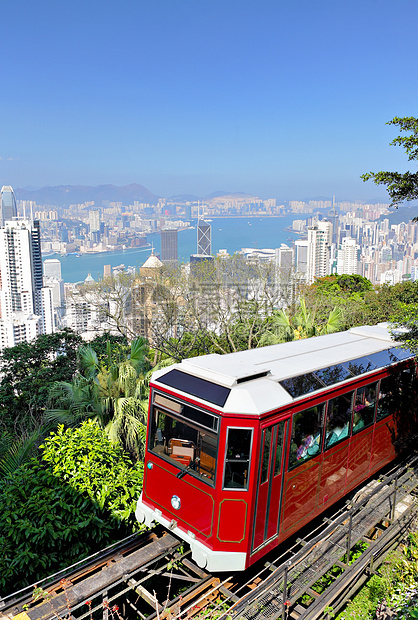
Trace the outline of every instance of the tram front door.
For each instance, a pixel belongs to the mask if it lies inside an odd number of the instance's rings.
[[[282,421],[276,424],[263,428],[261,433],[260,460],[258,475],[256,500],[252,539],[252,553],[267,541],[278,533],[281,497],[281,493],[285,438],[288,421]]]

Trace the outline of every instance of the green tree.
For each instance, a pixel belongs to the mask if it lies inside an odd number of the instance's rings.
[[[368,279],[360,275],[354,274],[344,274],[340,275],[336,274],[319,278],[311,285],[313,290],[325,296],[330,296],[334,297],[336,295],[340,296],[341,294],[352,295],[358,293],[363,295],[366,291],[373,290],[373,285]]]
[[[56,333],[40,336],[33,342],[25,342],[14,347],[5,349],[0,356],[0,372],[1,376],[0,391],[0,433],[8,431],[13,435],[21,436],[38,427],[41,422],[50,387],[57,381],[70,381],[77,367],[77,350],[82,342],[81,338],[71,330],[65,329]]]
[[[109,345],[114,357],[117,355],[120,361],[128,356],[130,351],[130,346],[126,337],[122,335],[116,335],[108,332],[97,336],[89,342],[89,345],[96,353],[99,363],[108,361],[109,352]]]
[[[418,198],[418,173],[409,171],[402,173],[385,171],[381,171],[376,173],[370,172],[362,175],[361,177],[364,181],[371,180],[377,185],[384,184],[391,199],[391,205],[396,207],[404,201],[410,201]],[[418,119],[414,117],[395,117],[386,124],[397,126],[401,132],[409,134],[398,136],[389,144],[403,147],[408,157],[408,161],[418,160]]]
[[[76,374],[71,382],[57,382],[50,390],[49,408],[44,415],[48,423],[63,423],[69,426],[74,426],[86,419],[95,419],[105,431],[111,440],[122,445],[136,458],[141,458],[143,451],[143,440],[145,431],[147,386],[149,381],[148,342],[139,337],[131,343],[130,352],[125,359],[120,360],[118,347],[107,343],[107,354],[100,363],[95,351],[89,346],[79,347],[79,362],[80,372]]]
[[[333,333],[341,330],[342,324],[342,317],[340,309],[334,308],[329,314],[326,322],[321,324],[317,321],[315,312],[307,307],[304,299],[302,297],[299,306],[293,314],[287,314],[285,310],[276,311],[269,319],[270,329],[261,339],[261,346],[302,339],[320,335]]]
[[[367,324],[365,302],[367,295],[375,296],[373,285],[368,279],[356,274],[350,275],[343,274],[341,275],[332,275],[319,278],[310,286],[305,289],[304,296],[307,306],[315,315],[315,319],[319,324],[323,324],[327,322],[329,314],[335,307],[339,308],[341,312],[341,324],[340,329],[348,329],[356,325]],[[378,321],[371,321],[374,323]]]

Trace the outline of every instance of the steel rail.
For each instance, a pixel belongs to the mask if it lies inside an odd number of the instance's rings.
[[[245,595],[227,611],[231,618],[246,620],[254,618],[273,620],[280,617],[285,618],[303,594],[310,590],[311,586],[345,555],[345,564],[348,564],[349,551],[358,542],[364,538],[368,531],[386,517],[393,520],[394,515],[395,501],[399,503],[418,487],[418,457],[414,455],[394,468],[391,474],[384,477],[383,481],[374,485],[371,492],[361,497],[354,504],[348,503],[347,510],[329,523],[323,530],[309,541],[299,541],[304,545],[292,558],[275,567],[272,574],[251,592]]]

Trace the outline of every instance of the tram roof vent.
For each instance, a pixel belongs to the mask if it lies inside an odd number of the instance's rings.
[[[242,377],[237,379],[236,382],[238,384],[261,378],[271,374],[269,370],[264,371],[260,372],[254,374]]]

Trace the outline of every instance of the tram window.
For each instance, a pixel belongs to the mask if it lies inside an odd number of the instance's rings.
[[[354,391],[337,397],[330,400],[328,406],[327,420],[325,440],[325,449],[341,441],[349,436],[350,432],[351,415],[353,403]]]
[[[396,393],[397,376],[392,375],[382,379],[380,383],[379,394],[377,404],[377,410],[376,419],[379,420],[389,415],[394,412],[394,407],[395,405],[394,400]]]
[[[374,413],[376,402],[377,382],[357,389],[354,409],[353,418],[353,434],[361,431],[364,427],[368,426],[374,422]]]
[[[297,413],[293,417],[291,444],[289,458],[289,469],[293,468],[318,454],[321,450],[321,439],[322,423],[325,405],[324,403]]]
[[[238,428],[228,428],[227,435],[227,442],[225,462],[224,484],[224,488],[229,489],[248,489],[248,479],[252,437],[252,429]]]
[[[324,386],[313,373],[309,373],[294,377],[280,381],[280,383],[290,394],[294,399],[300,396],[308,393],[312,391],[318,390],[324,387]]]
[[[207,429],[201,428],[197,425],[187,421],[178,419],[173,415],[154,406],[152,412],[149,439],[149,449],[155,454],[169,460],[181,469],[187,468],[191,473],[196,475],[213,485],[215,478],[217,451],[217,435]]]
[[[280,422],[277,427],[276,451],[275,458],[274,476],[278,475],[281,471],[281,462],[282,458],[283,442],[285,426],[286,422]]]
[[[353,375],[356,376],[363,374],[372,370],[376,368],[376,365],[367,357],[361,357],[346,363],[345,364]]]
[[[353,376],[347,367],[341,364],[337,365],[331,366],[314,372],[315,376],[327,386],[340,382]]]
[[[378,368],[386,366],[398,361],[398,358],[389,350],[384,350],[367,356]]]
[[[262,465],[261,478],[260,483],[262,484],[267,481],[268,477],[269,462],[270,450],[271,439],[272,435],[272,431],[271,427],[263,430],[263,448]]]
[[[408,349],[400,348],[392,348],[391,351],[399,360],[403,360],[412,357],[414,357],[414,353]]]

